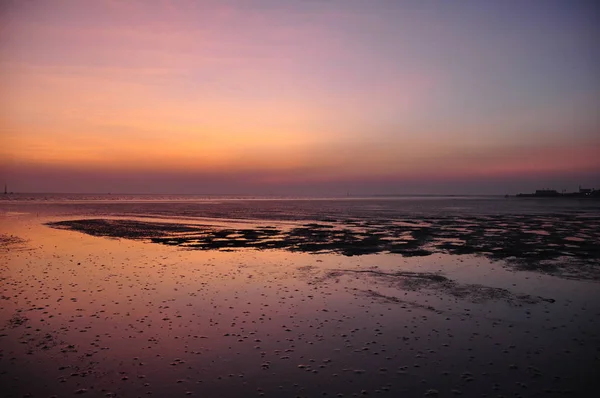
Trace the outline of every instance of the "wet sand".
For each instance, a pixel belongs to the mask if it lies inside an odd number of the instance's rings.
[[[120,218],[100,219],[76,219],[47,223],[54,228],[74,230],[96,236],[148,240],[152,242],[200,250],[247,249],[282,249],[295,252],[319,253],[330,252],[347,256],[380,253],[400,254],[404,257],[419,256],[424,257],[436,253],[456,255],[473,254],[496,260],[502,260],[515,268],[531,270],[578,279],[600,279],[600,218],[587,215],[578,217],[570,214],[551,215],[488,215],[456,217],[448,216],[405,218],[399,220],[363,220],[351,219],[318,223],[257,224],[252,220],[236,227],[218,221],[208,225],[190,221],[164,222]]]
[[[133,217],[3,215],[0,230],[0,266],[2,310],[0,317],[0,384],[6,396],[121,396],[279,397],[520,396],[592,396],[600,386],[600,292],[598,280],[599,219],[591,217],[514,215],[510,216],[426,217],[398,220],[349,220],[287,221],[144,219]]]

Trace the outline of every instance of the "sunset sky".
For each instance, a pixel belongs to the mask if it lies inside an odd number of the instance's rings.
[[[517,0],[493,1],[307,0],[138,0],[10,0],[0,2],[0,182],[19,192],[206,193],[272,194],[467,193],[513,193],[544,188],[575,190],[579,184],[600,188],[600,6],[592,1]]]

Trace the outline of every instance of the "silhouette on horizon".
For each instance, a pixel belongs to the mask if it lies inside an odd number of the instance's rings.
[[[546,198],[600,198],[600,191],[592,188],[582,188],[580,184],[578,192],[567,192],[563,189],[561,193],[553,189],[548,189],[536,190],[535,193],[526,194],[522,193],[517,194],[516,197],[523,197]]]

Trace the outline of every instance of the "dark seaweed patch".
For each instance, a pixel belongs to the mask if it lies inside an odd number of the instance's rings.
[[[481,255],[493,260],[503,260],[516,269],[550,273],[571,278],[600,279],[600,244],[600,217],[578,217],[568,214],[538,215],[518,215],[469,216],[460,218],[445,216],[420,218],[363,220],[351,219],[333,224],[309,223],[287,230],[271,226],[257,226],[253,228],[223,228],[215,226],[99,219],[62,221],[47,224],[55,228],[69,229],[93,235],[134,239],[147,239],[157,243],[205,250],[238,248],[271,249],[275,248],[310,253],[330,252],[351,256],[385,252],[399,254],[407,257],[426,256],[436,253]]]
[[[89,219],[87,220],[79,220],[65,221],[49,223],[48,225],[56,228],[69,229],[85,233],[96,236],[118,237],[135,239],[142,238],[150,238],[171,233],[176,233],[195,232],[196,228],[180,224],[168,223],[142,222],[130,220]]]
[[[27,250],[27,245],[25,240],[17,236],[4,234],[0,234],[0,250],[4,251],[15,250]]]
[[[506,289],[487,286],[476,284],[463,284],[452,280],[442,275],[433,273],[409,272],[400,272],[388,273],[379,271],[367,270],[337,270],[329,272],[320,281],[332,278],[339,278],[345,275],[358,274],[365,275],[387,283],[401,290],[408,290],[415,291],[425,289],[449,295],[459,299],[475,303],[482,303],[488,301],[503,301],[513,306],[521,306],[527,304],[536,304],[542,302],[554,303],[554,299],[537,296],[516,294]],[[391,301],[404,302],[406,301],[380,294],[369,289],[370,294],[386,298]]]

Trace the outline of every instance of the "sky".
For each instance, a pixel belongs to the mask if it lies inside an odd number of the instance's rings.
[[[600,11],[595,1],[560,0],[451,1],[351,0],[94,0],[5,0],[0,3],[0,179],[14,192],[69,192],[334,195],[341,194],[510,194],[544,188],[575,190],[580,184],[600,189]]]

